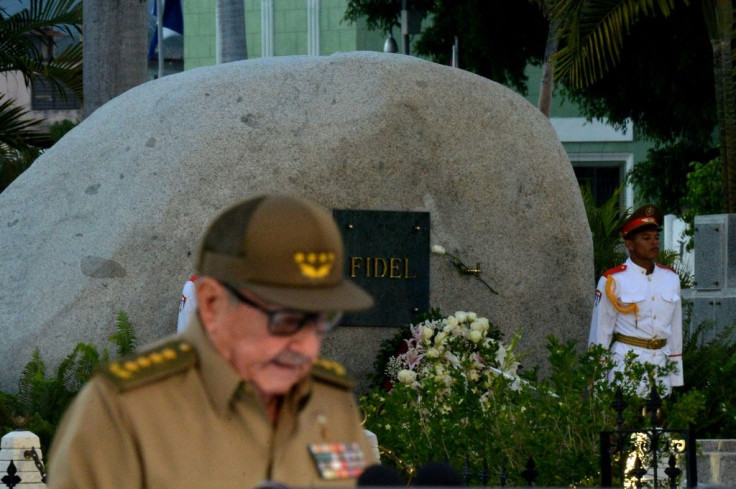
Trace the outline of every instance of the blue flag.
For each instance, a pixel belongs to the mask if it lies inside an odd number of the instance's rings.
[[[183,35],[183,17],[181,4],[181,0],[165,0],[164,4],[162,22],[163,22],[163,26],[176,32]],[[148,59],[151,60],[155,57],[158,41],[158,29],[155,29],[152,38],[149,48]],[[154,0],[153,15],[157,17],[157,6],[158,2]]]

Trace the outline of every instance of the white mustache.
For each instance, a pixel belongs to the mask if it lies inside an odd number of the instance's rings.
[[[287,365],[291,367],[300,367],[304,365],[313,363],[311,359],[299,353],[287,350],[279,354],[273,361],[282,364]]]

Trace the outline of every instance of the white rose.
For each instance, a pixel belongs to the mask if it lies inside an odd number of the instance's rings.
[[[432,253],[443,255],[447,252],[446,251],[443,246],[437,245],[433,245],[431,248]]]
[[[483,336],[481,331],[473,330],[468,333],[467,338],[473,343],[477,343],[481,340]]]
[[[447,335],[447,333],[443,331],[443,332],[436,333],[438,334],[434,337],[434,345],[438,347],[442,345]]]
[[[467,315],[468,320],[471,321],[475,321],[477,318],[477,314],[473,312],[468,312]]]
[[[476,320],[474,320],[470,325],[470,329],[474,331],[477,331],[482,332],[486,330],[487,326],[484,325],[482,321]]]
[[[424,338],[428,340],[429,339],[433,336],[434,332],[434,329],[424,326],[426,327],[423,327]]]
[[[430,358],[438,358],[440,355],[439,351],[435,348],[431,348],[426,352],[426,356]]]
[[[445,321],[448,325],[453,327],[458,325],[458,319],[454,316],[448,316],[445,320]]]
[[[406,384],[412,384],[416,379],[416,372],[409,370],[404,369],[398,372],[397,378],[401,383]]]
[[[486,329],[488,329],[490,325],[488,319],[484,317],[481,317],[476,320],[482,323]]]
[[[467,313],[463,311],[456,311],[454,315],[458,322],[464,322],[467,318]]]

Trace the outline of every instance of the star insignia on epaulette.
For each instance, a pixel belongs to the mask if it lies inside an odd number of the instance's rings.
[[[336,362],[324,359],[317,359],[313,365],[311,370],[312,376],[319,380],[332,384],[345,389],[351,389],[354,385],[353,379],[349,377],[344,366]]]
[[[100,368],[99,372],[111,381],[118,389],[122,391],[137,387],[164,378],[192,367],[197,361],[197,353],[191,344],[181,340],[175,340],[121,358],[104,365]]]

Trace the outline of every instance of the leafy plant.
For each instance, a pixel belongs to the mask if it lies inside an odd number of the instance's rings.
[[[19,378],[18,389],[16,395],[0,393],[0,428],[5,432],[18,428],[29,429],[41,438],[42,451],[47,451],[55,430],[66,408],[85,383],[92,375],[97,365],[110,360],[110,355],[106,347],[101,353],[93,344],[81,342],[60,363],[53,376],[48,375],[47,368],[38,349],[33,352],[31,360],[26,364]],[[116,320],[116,332],[108,338],[116,346],[117,354],[122,355],[134,351],[137,341],[133,327],[126,313],[120,311]]]
[[[603,272],[624,262],[627,256],[621,238],[620,231],[628,215],[628,211],[620,208],[620,187],[616,189],[610,198],[599,207],[596,202],[595,198],[589,186],[584,186],[582,190],[583,201],[593,239],[594,257],[594,280],[601,276]]]
[[[683,362],[685,366],[686,384],[683,388],[675,391],[674,395],[679,396],[695,391],[702,393],[705,401],[704,411],[697,423],[697,433],[699,438],[714,438],[731,439],[736,438],[736,380],[736,322],[717,333],[713,333],[713,323],[705,322],[691,329],[686,321],[684,333]]]
[[[694,223],[696,215],[718,214],[724,212],[723,201],[722,166],[718,157],[705,163],[695,162],[690,163],[691,170],[687,175],[687,192],[683,200],[684,206],[683,219],[689,224],[685,234],[694,238]],[[692,238],[687,245],[687,250],[692,250],[695,246]]]
[[[529,457],[533,457],[538,474],[537,485],[568,486],[591,486],[599,483],[599,432],[615,427],[617,414],[612,408],[616,387],[620,387],[630,401],[624,413],[624,429],[640,429],[648,425],[641,413],[644,401],[636,395],[648,369],[656,376],[662,373],[654,367],[631,361],[611,382],[608,375],[612,362],[607,351],[599,346],[579,354],[574,342],[562,342],[550,336],[548,346],[551,374],[543,380],[519,376],[516,371],[515,340],[508,345],[488,337],[484,319],[469,313],[457,313],[446,318],[412,325],[406,351],[387,363],[387,375],[392,381],[390,390],[376,388],[361,399],[361,406],[367,415],[366,427],[375,433],[383,450],[385,463],[392,464],[411,478],[414,469],[430,461],[445,461],[467,474],[469,485],[493,484],[505,473],[508,485],[525,485],[521,476]],[[694,390],[665,400],[662,408],[667,414],[665,427],[687,428],[703,409],[702,393]]]

